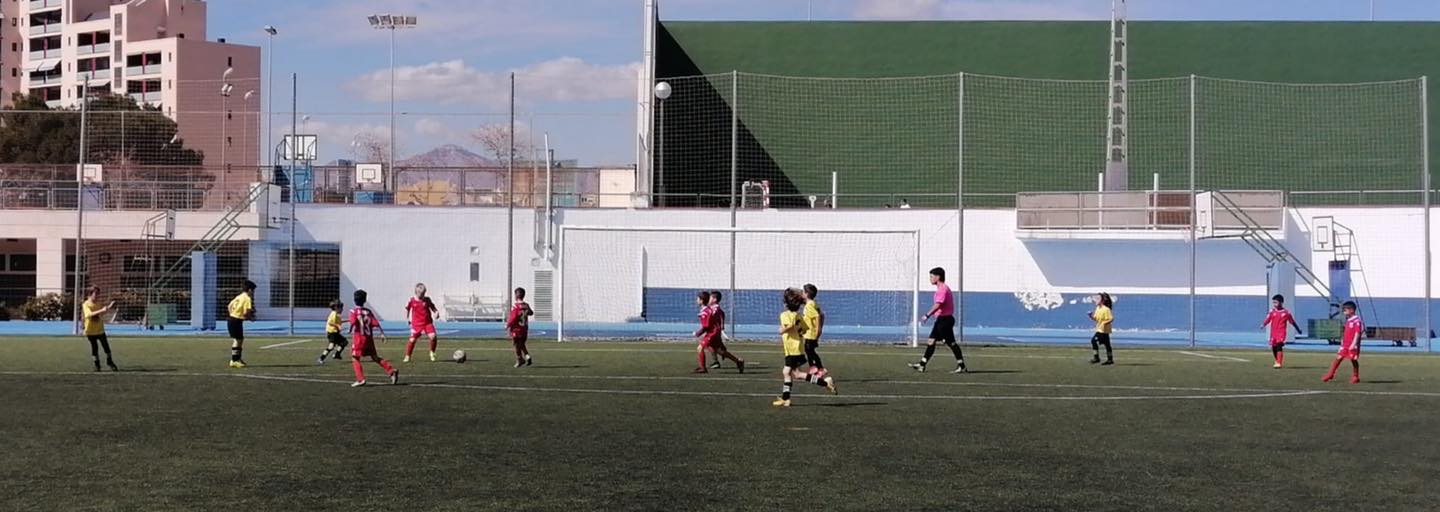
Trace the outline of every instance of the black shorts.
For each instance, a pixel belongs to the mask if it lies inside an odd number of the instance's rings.
[[[804,347],[807,349],[812,350],[819,346],[819,339],[805,339],[804,342]]]
[[[227,331],[230,338],[235,340],[242,341],[244,340],[244,329],[243,327],[244,319],[237,319],[232,317],[227,319]]]
[[[807,359],[804,355],[792,356],[786,355],[784,363],[785,367],[794,369],[799,368],[807,364]]]
[[[1110,333],[1105,333],[1095,332],[1092,338],[1092,342],[1106,345],[1110,344]]]
[[[342,347],[348,344],[347,340],[344,336],[337,332],[338,333],[327,333],[327,339],[329,343],[337,346]]]
[[[956,341],[954,329],[955,327],[955,317],[948,315],[936,317],[936,318],[930,334],[929,339],[948,343],[952,343]]]
[[[87,340],[92,343],[103,342],[108,343],[108,338],[106,334],[102,333],[97,335],[86,335]]]

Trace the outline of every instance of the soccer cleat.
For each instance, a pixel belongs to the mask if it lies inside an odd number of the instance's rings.
[[[118,372],[119,370],[117,366],[113,361],[108,361],[107,359],[107,366],[109,367],[111,371]]]
[[[242,361],[230,361],[229,367],[233,369],[241,369],[246,368],[247,364]]]
[[[923,373],[926,367],[924,364],[918,363],[911,363],[907,366],[915,371]]]
[[[403,363],[407,363],[411,362],[411,357],[408,355],[404,357],[402,361]]]
[[[693,374],[701,374],[708,373],[708,369],[707,369],[703,367],[698,367],[693,370],[692,371]]]
[[[1356,375],[1351,377],[1350,382],[1352,384],[1357,384],[1360,382],[1360,378]]]
[[[532,358],[527,355],[525,361],[525,366],[532,366],[533,364],[533,358]]]
[[[956,369],[950,373],[955,374],[969,373],[965,365],[961,364],[962,365],[957,365]]]
[[[772,406],[779,407],[791,407],[791,401],[787,399],[778,399],[778,398],[772,402]]]
[[[709,367],[711,369],[720,369],[721,367],[721,363],[717,361],[712,363]]]
[[[1322,382],[1328,382],[1332,380],[1333,379],[1333,375],[1327,375],[1323,377],[1322,378]]]
[[[390,385],[397,385],[399,378],[399,373],[398,368],[390,373]]]
[[[327,357],[322,355],[316,362],[317,365],[324,365],[327,359]]]
[[[1098,353],[1097,355],[1093,356],[1091,360],[1090,361],[1091,364],[1097,364],[1101,362],[1100,357],[1099,359]]]
[[[429,358],[431,362],[435,362],[436,360],[436,354],[434,351],[430,351],[432,352],[429,352]]]
[[[361,387],[366,385],[366,381],[361,380],[363,381],[357,381],[352,383],[351,386],[352,388],[357,387]]]
[[[101,367],[99,362],[98,359],[94,361],[94,370],[95,372],[99,372],[101,371]]]
[[[1103,366],[1109,365],[1113,365],[1115,364],[1113,359],[1108,359],[1102,363],[1100,364]]]
[[[737,362],[737,369],[739,373],[743,374],[745,371],[745,364],[746,364],[744,360],[741,360]]]
[[[1276,362],[1276,363],[1273,364],[1272,368],[1275,369],[1281,369],[1282,367],[1281,363]]]
[[[827,390],[833,395],[838,394],[838,391],[833,379],[830,379],[825,382],[825,386]]]
[[[524,361],[518,361],[514,364],[514,368],[521,368],[523,365],[524,367]]]

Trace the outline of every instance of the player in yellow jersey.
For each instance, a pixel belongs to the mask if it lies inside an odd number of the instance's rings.
[[[833,378],[829,376],[822,377],[817,373],[808,374],[800,369],[807,361],[804,352],[804,343],[803,339],[804,329],[801,316],[799,312],[805,302],[801,293],[793,288],[784,291],[783,300],[785,307],[779,318],[780,324],[779,331],[785,356],[782,372],[782,395],[771,404],[778,407],[789,407],[791,403],[792,380],[797,377],[827,388],[832,394],[836,392]]]
[[[1095,323],[1095,331],[1091,341],[1093,353],[1091,364],[1114,365],[1113,355],[1110,337],[1114,318],[1112,310],[1114,302],[1108,293],[1102,292],[1095,297],[1096,308],[1088,315]],[[1099,355],[1099,348],[1102,344],[1105,348],[1106,354],[1105,360],[1102,364]]]
[[[242,285],[242,292],[232,299],[228,306],[227,330],[232,342],[230,368],[243,368],[247,366],[242,357],[244,337],[244,328],[243,323],[247,320],[253,321],[255,317],[255,312],[253,304],[253,294],[256,288],[256,284],[249,280],[245,280]]]
[[[817,352],[818,345],[824,326],[825,316],[817,302],[818,288],[813,284],[807,284],[803,287],[805,303],[803,307],[802,322],[804,329],[804,350],[810,373],[826,374],[826,370]]]
[[[82,333],[89,340],[95,372],[102,371],[98,355],[102,346],[106,356],[106,364],[113,371],[119,371],[113,360],[105,328],[106,320],[114,307],[113,301],[102,307],[99,304],[100,287],[92,285],[87,291],[86,299],[82,306]]]
[[[343,359],[342,350],[347,346],[348,342],[341,332],[342,325],[347,321],[340,316],[343,309],[343,303],[337,299],[331,301],[329,305],[330,311],[326,323],[327,346],[317,360],[317,364],[323,365],[333,350],[335,360]]]

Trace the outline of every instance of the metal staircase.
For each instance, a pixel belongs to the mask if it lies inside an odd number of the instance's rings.
[[[193,244],[186,254],[198,251],[216,252],[235,236],[242,228],[262,226],[245,226],[237,220],[258,201],[266,197],[269,187],[263,184],[251,187],[247,195],[237,202],[203,235]],[[152,279],[146,291],[147,296],[166,287],[172,280],[184,272],[188,271],[189,259],[184,257],[178,259],[156,277]]]
[[[1340,306],[1334,294],[1327,284],[1307,265],[1241,207],[1224,193],[1219,191],[1214,191],[1211,196],[1215,204],[1233,216],[1242,225],[1237,234],[1221,236],[1215,238],[1239,238],[1270,264],[1282,262],[1294,265],[1297,273],[1308,286],[1320,296],[1327,298],[1333,312],[1338,310]],[[1339,253],[1339,249],[1337,244],[1337,260]],[[1347,243],[1346,248],[1354,247]],[[1347,252],[1346,260],[1351,253]]]

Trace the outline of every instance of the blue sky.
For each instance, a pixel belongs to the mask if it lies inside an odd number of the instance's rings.
[[[406,113],[396,122],[401,155],[452,142],[485,153],[469,134],[482,125],[506,123],[509,72],[517,71],[519,124],[537,140],[547,132],[559,158],[578,158],[586,164],[632,164],[634,157],[636,71],[641,51],[642,0],[210,0],[209,35],[238,43],[265,46],[266,38],[260,27],[270,23],[281,31],[275,41],[276,111],[289,111],[289,74],[300,74],[299,111],[312,116],[304,130],[321,135],[321,161],[355,156],[349,149],[357,133],[388,134],[388,34],[368,27],[365,14],[392,12],[419,15],[419,27],[396,34],[397,110]],[[660,0],[662,18],[694,20],[917,19],[1107,19],[1110,0]],[[1141,20],[1368,20],[1370,0],[1131,0],[1131,17]],[[1374,0],[1376,20],[1440,20],[1440,0]]]

